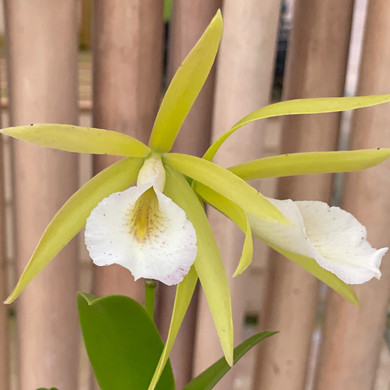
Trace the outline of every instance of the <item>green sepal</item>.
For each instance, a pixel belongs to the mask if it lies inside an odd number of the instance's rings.
[[[167,338],[158,363],[148,388],[148,390],[154,390],[167,362],[174,343],[183,320],[186,313],[192,297],[194,293],[198,277],[194,268],[193,266],[182,282],[177,285],[173,311]]]
[[[167,175],[164,193],[174,201],[178,206],[182,208],[193,225],[196,232],[197,242],[197,256],[194,263],[195,269],[201,283],[204,292],[212,315],[226,360],[231,366],[233,363],[233,327],[231,301],[229,285],[224,265],[212,231],[203,208],[197,196],[184,177],[172,168],[166,165],[166,171]]]
[[[150,148],[133,137],[114,131],[79,126],[58,124],[30,124],[32,125],[6,128],[0,130],[0,133],[37,145],[70,152],[82,153],[114,155],[128,157],[146,157],[150,152]]]
[[[386,148],[382,149],[372,149],[348,151],[315,152],[286,154],[258,159],[245,163],[233,166],[227,169],[233,173],[245,180],[250,180],[274,177],[281,177],[298,175],[345,172],[349,172],[361,170],[374,166],[390,158],[390,149]]]
[[[107,168],[95,176],[76,192],[72,195],[57,213],[47,227],[40,240],[31,258],[23,272],[16,286],[5,302],[8,304],[14,301],[31,281],[57,254],[80,230],[85,224],[87,218],[100,201],[112,193],[122,191],[126,189],[136,180],[138,172],[143,163],[143,159],[135,158],[126,158]]]
[[[208,76],[215,59],[222,33],[223,23],[221,12],[218,11],[205,31],[199,40],[185,59],[174,76],[163,99],[154,124],[149,142],[149,146],[154,150],[158,152],[166,152],[170,151],[178,133],[185,119]]]
[[[225,133],[213,143],[205,153],[204,158],[211,161],[218,150],[226,140],[229,137],[238,129],[247,124],[261,119],[286,115],[311,114],[337,112],[356,109],[381,104],[390,101],[390,93],[383,95],[377,95],[353,97],[310,98],[304,99],[298,99],[280,102],[269,105],[253,112],[246,116],[234,125],[230,130]]]
[[[239,206],[207,187],[196,181],[193,186],[194,190],[208,203],[228,217],[231,220],[242,230],[245,235],[245,239],[240,260],[235,272],[234,271],[233,277],[237,276],[246,270],[246,269],[251,263],[253,256],[253,244],[251,227],[247,215]]]
[[[300,266],[309,272],[318,279],[327,285],[341,296],[351,303],[355,306],[359,306],[359,301],[357,297],[355,292],[352,287],[344,282],[340,279],[334,274],[328,271],[323,268],[312,258],[307,257],[288,251],[264,241],[266,244],[284,256]]]
[[[149,315],[139,303],[127,296],[115,295],[98,298],[88,294],[78,293],[77,299],[80,323],[84,341],[88,355],[90,361],[101,390],[111,390],[146,389],[163,348],[163,344],[157,329]],[[168,362],[155,389],[164,390],[175,390],[174,381],[171,367]]]

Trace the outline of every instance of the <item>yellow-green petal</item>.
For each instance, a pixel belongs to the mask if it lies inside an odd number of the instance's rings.
[[[147,390],[154,390],[164,369],[167,362],[175,340],[189,305],[195,289],[198,277],[193,266],[189,272],[181,283],[177,285],[175,298],[168,336],[157,366],[149,386]]]
[[[345,283],[334,274],[328,271],[323,268],[312,258],[307,257],[288,251],[267,242],[265,243],[281,254],[297,264],[309,272],[318,279],[326,284],[336,292],[343,297],[348,301],[354,305],[359,307],[359,301],[357,297],[355,292],[351,286]]]
[[[226,359],[230,366],[233,364],[233,328],[231,302],[229,286],[223,262],[212,231],[203,208],[196,195],[184,177],[172,168],[167,165],[167,177],[166,186],[164,192],[168,196],[180,207],[186,212],[187,217],[192,223],[196,231],[198,251],[194,265],[206,297],[217,331],[222,348]]]
[[[253,256],[253,246],[252,233],[248,217],[242,209],[234,203],[207,187],[197,182],[193,185],[195,190],[205,201],[224,214],[236,224],[245,234],[245,239],[241,257],[238,265],[233,275],[235,277],[242,273],[251,263]]]
[[[227,170],[213,163],[203,159],[183,154],[170,153],[164,155],[163,158],[166,163],[184,174],[214,190],[235,203],[245,211],[254,215],[263,220],[278,222],[284,224],[291,224],[276,207],[257,191],[240,178]]]
[[[37,145],[71,152],[97,154],[105,154],[129,157],[146,157],[150,152],[150,148],[136,139],[127,135],[114,131],[69,125],[57,124],[31,124],[33,125],[5,128],[0,131],[3,134]]]
[[[223,25],[223,19],[219,10],[197,43],[185,59],[173,78],[162,102],[154,124],[151,136],[149,142],[149,146],[154,150],[158,152],[167,152],[171,149],[179,130],[207,78],[215,59],[222,33]]]
[[[390,158],[390,148],[381,149],[377,149],[373,149],[350,151],[324,152],[317,152],[286,154],[264,158],[233,166],[228,169],[233,173],[245,180],[250,180],[274,177],[281,177],[297,175],[344,172],[350,172],[365,169],[376,165]]]
[[[286,115],[309,114],[337,112],[372,106],[384,103],[390,101],[390,93],[383,95],[377,95],[353,97],[325,98],[319,98],[297,99],[275,103],[264,107],[249,114],[238,122],[228,131],[212,144],[206,152],[204,158],[211,161],[217,151],[227,138],[240,128],[245,125],[254,121],[261,119]],[[310,129],[308,129],[308,134],[310,134]]]
[[[143,163],[143,159],[135,158],[127,158],[118,162],[107,168],[91,179],[72,196],[55,215],[43,234],[30,260],[22,274],[15,288],[4,303],[10,303],[15,300],[30,282],[54,257],[78,232],[85,225],[86,220],[90,213],[102,199],[114,192],[126,190],[136,179],[138,172]]]

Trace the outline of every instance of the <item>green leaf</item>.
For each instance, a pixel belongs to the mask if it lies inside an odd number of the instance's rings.
[[[98,154],[105,154],[130,157],[146,157],[150,152],[150,148],[145,145],[136,139],[124,134],[114,131],[105,130],[71,125],[51,124],[34,124],[27,126],[21,126],[2,129],[1,133],[36,145],[53,148],[70,152]]]
[[[172,168],[167,165],[166,170],[167,175],[166,186],[164,192],[180,207],[186,212],[187,217],[192,223],[196,231],[198,252],[194,265],[206,297],[218,334],[223,351],[226,359],[229,364],[233,364],[233,329],[230,291],[225,269],[213,233],[209,224],[203,208],[196,195],[184,177]]]
[[[154,124],[149,143],[150,148],[158,152],[167,152],[171,149],[179,130],[207,78],[213,64],[218,48],[222,33],[223,23],[220,11],[218,11],[200,39],[185,59],[173,78],[162,102]]]
[[[59,390],[57,388],[51,387],[53,388],[48,389],[50,388],[39,388],[35,390]]]
[[[184,154],[171,153],[163,155],[163,158],[166,163],[180,172],[205,185],[233,202],[247,212],[252,214],[263,220],[278,222],[284,224],[291,224],[280,211],[261,194],[240,178],[233,174],[229,171],[209,161],[197,157]]]
[[[112,165],[101,172],[90,180],[74,194],[68,200],[57,213],[44,232],[31,258],[21,276],[15,288],[5,302],[8,304],[15,300],[29,283],[54,257],[78,232],[85,224],[88,216],[101,200],[114,192],[122,191],[129,187],[136,179],[139,170],[143,163],[143,159],[127,158]]]
[[[312,258],[307,257],[288,251],[264,241],[268,245],[275,250],[281,254],[297,264],[309,272],[313,275],[318,279],[326,284],[336,292],[343,297],[348,301],[354,305],[359,307],[359,301],[357,297],[355,292],[351,286],[345,283],[334,274],[328,271],[323,268]]]
[[[177,285],[175,300],[167,339],[162,353],[149,386],[148,390],[154,390],[167,362],[175,340],[189,305],[195,289],[198,278],[194,267],[191,267],[190,271],[181,283]]]
[[[280,177],[298,175],[358,171],[364,169],[374,166],[390,158],[390,149],[373,149],[349,151],[317,152],[287,154],[264,158],[237,165],[229,168],[230,171],[245,180],[250,180],[274,177]]]
[[[230,369],[225,360],[222,358],[216,362],[188,384],[184,388],[183,390],[211,390]],[[234,363],[237,363],[240,358],[246,354],[250,349],[261,341],[277,333],[277,332],[264,331],[253,336],[246,340],[234,349]]]
[[[245,234],[245,239],[241,257],[237,268],[233,276],[237,276],[243,272],[251,263],[253,256],[253,250],[252,233],[248,217],[244,211],[238,206],[226,198],[200,183],[196,182],[194,186],[195,191],[208,203],[221,212],[234,222]]]
[[[113,295],[99,298],[86,294],[78,293],[77,299],[80,323],[87,352],[101,390],[113,390],[146,389],[163,348],[163,344],[159,334],[152,320],[145,310],[139,303],[128,297],[119,295]],[[165,368],[156,389],[165,390],[174,389],[174,381],[170,363]]]
[[[234,132],[243,126],[254,121],[261,119],[286,115],[309,114],[336,112],[351,110],[381,104],[390,101],[390,94],[378,95],[353,97],[319,98],[297,99],[275,103],[264,107],[249,114],[238,122],[228,131],[212,144],[206,152],[204,158],[211,161],[218,150],[227,138],[231,136]]]

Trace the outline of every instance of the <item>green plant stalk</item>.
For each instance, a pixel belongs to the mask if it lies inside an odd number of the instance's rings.
[[[155,295],[157,283],[155,280],[149,279],[145,279],[145,309],[148,314],[154,322],[154,309]]]

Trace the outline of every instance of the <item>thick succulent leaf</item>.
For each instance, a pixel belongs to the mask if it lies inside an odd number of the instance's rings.
[[[254,121],[261,119],[286,115],[309,114],[336,112],[351,110],[376,105],[390,101],[390,94],[379,95],[352,97],[314,98],[289,100],[272,104],[259,109],[249,114],[238,122],[228,131],[213,143],[205,153],[204,158],[211,161],[218,150],[228,137],[229,137],[237,130],[243,126]]]
[[[263,220],[278,222],[284,224],[290,223],[277,208],[273,205],[261,194],[240,178],[218,165],[200,158],[184,154],[170,153],[164,155],[163,159],[168,164],[184,174],[214,190],[230,200],[247,212],[252,214]]]
[[[351,286],[345,283],[334,274],[328,271],[323,268],[312,258],[307,257],[288,251],[284,250],[281,248],[266,242],[267,246],[268,245],[281,254],[297,264],[309,272],[321,281],[328,285],[332,289],[351,303],[356,306],[359,306],[359,301],[356,294]]]
[[[237,268],[233,276],[237,276],[243,272],[251,263],[253,256],[253,248],[252,233],[248,217],[244,211],[238,206],[226,198],[200,183],[195,182],[193,187],[195,190],[205,201],[224,214],[236,224],[245,234],[245,239],[241,257]]]
[[[323,152],[315,152],[287,154],[263,158],[230,167],[229,170],[233,173],[245,180],[250,180],[274,177],[280,177],[298,175],[358,171],[364,169],[374,166],[390,158],[390,149],[387,148],[383,149],[373,149],[349,151]]]
[[[157,329],[152,320],[145,310],[139,303],[128,297],[119,295],[113,295],[100,298],[85,294],[79,293],[77,298],[80,323],[87,352],[101,390],[111,390],[146,389],[163,348],[163,344]],[[170,364],[167,365],[156,388],[162,390],[174,390],[174,381]]]
[[[231,366],[233,363],[233,330],[232,315],[230,291],[225,269],[212,231],[202,206],[193,190],[183,176],[167,165],[167,179],[164,193],[171,198],[174,202],[186,212],[187,217],[192,223],[196,231],[198,252],[194,265],[206,297],[218,334],[223,351],[227,361]]]
[[[143,159],[135,158],[126,158],[112,165],[101,172],[90,180],[71,197],[56,214],[44,232],[30,260],[22,274],[15,288],[4,303],[12,303],[29,283],[54,257],[78,232],[85,224],[88,216],[101,200],[114,192],[126,190],[136,179],[138,172],[143,163]]]
[[[78,126],[58,124],[30,124],[32,125],[6,128],[1,130],[0,132],[14,138],[38,145],[71,152],[97,154],[105,154],[130,157],[145,157],[150,153],[150,149],[141,142],[134,138],[119,132]]]
[[[189,305],[195,289],[198,277],[193,266],[190,271],[182,282],[177,287],[172,316],[171,319],[170,326],[166,342],[148,389],[149,390],[154,390],[162,373],[167,362],[174,343],[183,320]]]
[[[207,369],[185,386],[183,390],[211,390],[230,369],[231,367],[227,365],[227,364],[224,358],[222,358]],[[253,336],[246,340],[234,349],[234,364],[236,364],[250,349],[261,341],[277,333],[277,332],[264,331]]]
[[[197,43],[185,59],[173,78],[162,102],[154,124],[149,144],[152,149],[159,152],[167,152],[171,149],[179,130],[208,76],[215,59],[222,33],[223,23],[220,11],[219,10]]]

